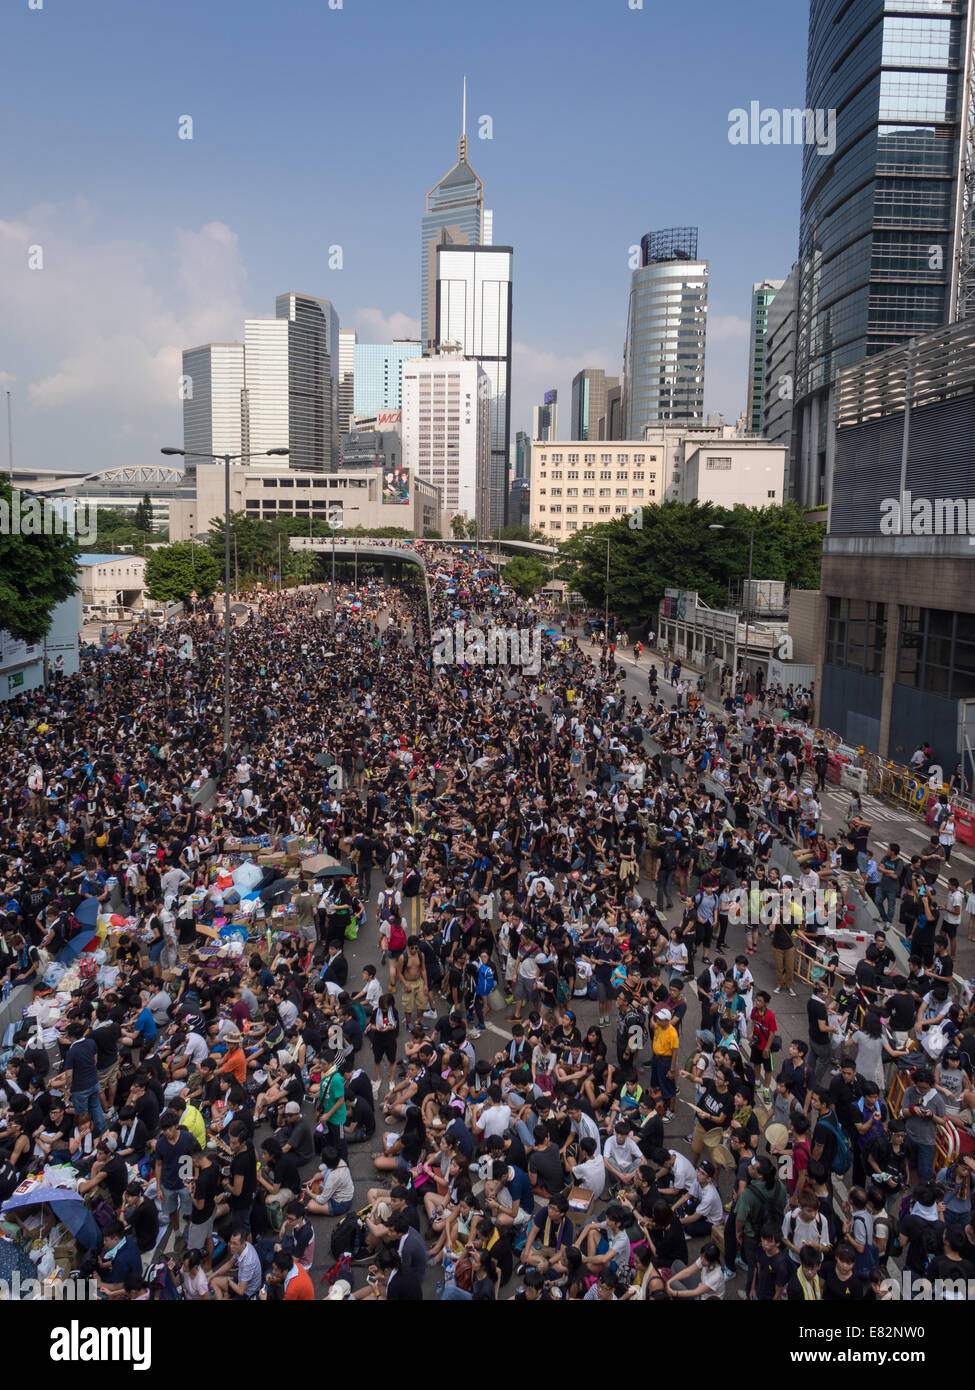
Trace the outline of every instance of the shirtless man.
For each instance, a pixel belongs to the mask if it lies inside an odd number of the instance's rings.
[[[408,940],[406,953],[400,967],[400,973],[403,991],[402,998],[403,1015],[407,1029],[412,1025],[414,1011],[418,1023],[421,1019],[428,1002],[428,985],[425,959],[419,948],[419,938],[412,935]]]

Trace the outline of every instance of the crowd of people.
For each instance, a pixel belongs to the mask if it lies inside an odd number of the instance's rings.
[[[938,907],[943,862],[872,856],[861,806],[840,844],[821,835],[821,752],[757,714],[665,700],[652,665],[643,690],[623,675],[610,642],[587,652],[574,632],[548,631],[537,675],[500,665],[432,664],[430,620],[533,627],[536,614],[469,551],[461,555],[424,546],[433,614],[423,584],[263,595],[234,627],[233,758],[223,756],[222,633],[212,610],[87,651],[81,672],[0,707],[0,856],[4,991],[35,986],[77,937],[86,899],[129,924],[112,938],[112,984],[87,976],[65,1011],[55,1060],[23,1032],[7,1049],[0,1129],[0,1199],[49,1165],[68,1165],[102,1232],[83,1265],[106,1298],[470,1300],[794,1299],[854,1300],[897,1297],[902,1261],[915,1275],[975,1277],[969,1158],[938,1164],[938,1129],[966,1129],[975,1100],[975,1029],[950,992],[957,884]],[[285,892],[294,912],[278,936],[254,928],[241,955],[220,954],[197,932],[225,907],[213,869],[243,838],[314,841],[347,870],[321,879],[299,870]],[[785,1040],[774,1010],[797,991],[796,948],[817,952],[822,924],[786,891],[874,897],[884,921],[852,978],[827,951],[808,1002],[808,1035]],[[885,1100],[895,1070],[908,1081],[898,1117]],[[887,932],[905,935],[911,960],[900,970]],[[799,867],[791,873],[772,861],[784,847]],[[771,915],[751,910],[770,893]]]

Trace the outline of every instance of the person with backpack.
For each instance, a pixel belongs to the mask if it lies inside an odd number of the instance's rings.
[[[812,1094],[812,1110],[815,1121],[813,1132],[811,1157],[812,1161],[822,1164],[825,1170],[827,1186],[831,1192],[833,1174],[841,1176],[849,1170],[852,1162],[852,1149],[848,1138],[835,1112],[831,1095],[826,1087],[816,1087]]]
[[[746,1288],[749,1296],[754,1297],[755,1273],[761,1252],[761,1233],[766,1226],[773,1225],[777,1231],[781,1229],[788,1201],[785,1188],[777,1176],[775,1166],[769,1157],[762,1155],[753,1158],[749,1166],[749,1180],[744,1191],[736,1200],[734,1217],[738,1244],[746,1264]]]
[[[389,970],[389,991],[395,993],[399,969],[407,948],[407,936],[404,924],[398,909],[393,909],[387,920],[386,951]]]

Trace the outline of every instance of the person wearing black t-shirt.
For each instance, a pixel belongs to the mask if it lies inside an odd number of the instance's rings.
[[[762,1228],[760,1240],[761,1250],[757,1257],[753,1287],[753,1298],[757,1301],[771,1301],[782,1300],[787,1297],[787,1288],[792,1271],[792,1263],[783,1248],[780,1232],[773,1224]]]
[[[228,1127],[227,1133],[231,1157],[228,1174],[224,1181],[224,1198],[217,1210],[216,1216],[218,1221],[229,1212],[234,1226],[243,1226],[249,1230],[251,1212],[257,1189],[257,1161],[253,1147],[248,1140],[246,1124],[235,1119]]]
[[[853,1274],[855,1253],[851,1246],[844,1242],[837,1247],[834,1259],[825,1263],[822,1273],[823,1283],[823,1301],[855,1302],[874,1299],[873,1291],[866,1282]]]
[[[133,1182],[126,1187],[120,1214],[120,1219],[128,1235],[133,1237],[141,1254],[145,1255],[154,1249],[158,1241],[159,1229],[159,1214],[154,1202],[144,1196],[141,1184]]]
[[[829,1022],[829,1015],[827,1001],[829,986],[825,979],[821,979],[813,986],[813,992],[807,1004],[810,1062],[814,1070],[815,1079],[817,1083],[824,1077],[830,1062],[832,1031]]]

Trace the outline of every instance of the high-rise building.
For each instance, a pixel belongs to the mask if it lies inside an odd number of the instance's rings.
[[[558,408],[557,389],[552,389],[544,393],[543,401],[541,405],[533,407],[532,424],[532,439],[545,441],[558,438]]]
[[[355,347],[357,339],[356,330],[339,330],[339,435],[349,434],[354,408]]]
[[[749,338],[749,357],[744,418],[746,432],[761,433],[765,378],[765,344],[769,310],[776,295],[785,282],[781,280],[766,280],[753,285]]]
[[[256,457],[268,449],[287,445],[290,466],[297,469],[336,469],[339,461],[338,422],[339,323],[336,312],[328,300],[290,293],[276,297],[276,317],[247,319],[245,323],[245,379],[246,421],[250,450]]]
[[[410,361],[403,374],[402,438],[404,463],[411,476],[418,476],[441,489],[445,535],[452,517],[458,513],[468,520],[476,519],[484,531],[487,527],[490,513],[490,477],[491,403],[489,378],[476,361],[466,360],[457,349]]]
[[[796,357],[796,320],[798,268],[794,267],[769,307],[764,346],[764,370],[763,405],[760,432],[768,441],[783,444],[787,447],[786,496],[794,496],[795,470],[793,416],[794,412]]]
[[[414,340],[398,340],[388,344],[357,344],[355,348],[355,375],[354,414],[372,416],[383,410],[397,410],[401,408],[403,367],[406,362],[422,355],[421,344]]]
[[[446,245],[438,247],[436,277],[436,344],[439,351],[458,349],[463,357],[478,362],[490,383],[490,508],[482,523],[492,529],[505,526],[510,458],[510,387],[512,336],[511,313],[512,299],[512,248],[500,246],[457,247]]]
[[[973,32],[972,0],[905,1],[879,0],[811,0],[805,107],[828,116],[822,135],[804,147],[800,223],[796,413],[798,472],[795,494],[806,506],[828,501],[832,470],[830,417],[834,407],[834,385],[840,370],[937,328],[956,316],[962,293],[972,211],[975,145],[965,139],[971,97]]]
[[[606,406],[607,390],[619,385],[619,378],[609,376],[601,369],[583,369],[573,378],[571,404],[571,437],[580,440],[599,439],[599,420],[607,414]]]
[[[427,194],[421,234],[421,336],[424,356],[435,350],[437,331],[436,304],[437,248],[442,245],[490,245],[493,240],[493,218],[491,212],[484,209],[483,185],[468,161],[466,126],[466,76],[463,91],[462,132],[460,137],[457,162]]]
[[[703,419],[708,273],[708,262],[699,260],[697,228],[673,228],[646,234],[641,241],[641,264],[632,272],[627,331],[624,354],[622,434],[627,439],[639,438],[646,424],[695,421]]]
[[[516,435],[515,452],[514,477],[518,479],[528,478],[530,474],[530,435],[524,431],[518,431]]]
[[[184,380],[183,423],[183,447],[188,452],[204,454],[230,454],[239,456],[246,451],[244,345],[239,343],[212,343],[184,350],[182,354],[182,369]],[[185,464],[190,471],[195,467],[196,461],[189,457]]]

